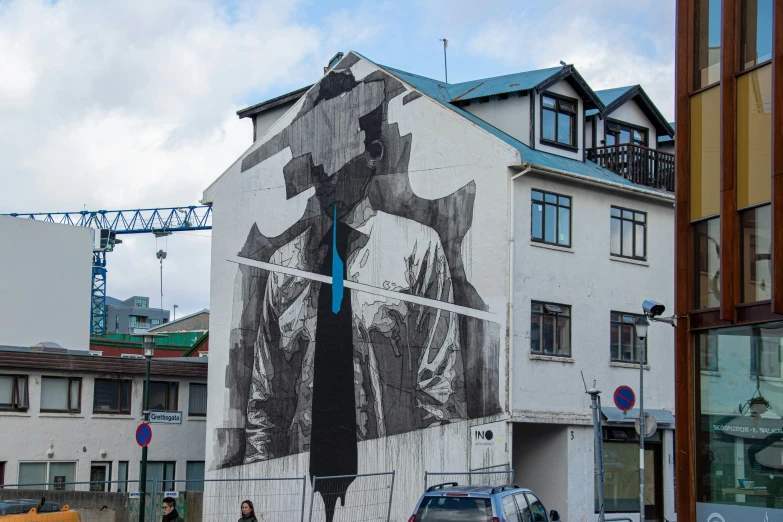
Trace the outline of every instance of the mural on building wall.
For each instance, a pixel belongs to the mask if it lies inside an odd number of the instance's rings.
[[[266,237],[257,223],[274,219],[274,209],[267,209],[250,231],[238,257],[240,275],[234,297],[234,322],[226,381],[230,416],[244,429],[217,429],[217,465],[222,468],[310,451],[310,476],[348,475],[358,473],[357,442],[500,412],[498,376],[500,333],[499,324],[482,319],[488,307],[465,275],[471,250],[463,243],[473,220],[476,185],[473,181],[448,196],[431,201],[414,194],[407,175],[413,134],[400,135],[397,123],[388,123],[389,102],[400,95],[405,106],[420,96],[380,69],[357,81],[350,69],[359,59],[351,53],[307,93],[298,114],[288,126],[242,159],[240,176],[263,175],[263,162],[289,148],[293,158],[283,167],[287,199],[314,189],[302,218],[278,236]],[[321,492],[330,520],[335,504],[351,484],[349,480],[330,494]]]

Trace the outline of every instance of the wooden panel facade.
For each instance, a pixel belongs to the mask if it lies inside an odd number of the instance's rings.
[[[772,312],[778,314],[783,314],[783,0],[774,0],[773,11],[772,101],[772,237],[772,300],[771,304]]]
[[[690,223],[690,176],[684,174],[689,173],[690,163],[689,143],[690,129],[690,104],[689,95],[693,81],[693,57],[694,47],[692,23],[694,16],[693,0],[678,0],[676,10],[675,115],[678,137],[675,142],[675,169],[676,175],[675,192],[675,312],[677,316],[686,318],[693,302],[692,265],[692,235]],[[676,429],[675,434],[677,453],[675,457],[675,478],[677,486],[676,507],[679,519],[683,521],[695,520],[695,462],[690,450],[695,444],[693,397],[694,381],[694,359],[690,344],[689,324],[687,320],[680,320],[677,324],[675,336],[675,395]]]

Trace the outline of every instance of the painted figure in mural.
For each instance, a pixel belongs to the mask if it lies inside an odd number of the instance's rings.
[[[282,151],[290,150],[292,158],[283,169],[287,199],[312,190],[303,217],[277,237],[266,237],[254,224],[238,257],[258,262],[240,266],[242,285],[234,303],[239,325],[232,334],[233,352],[226,385],[236,395],[246,391],[247,404],[242,462],[247,463],[310,451],[310,476],[352,475],[358,472],[357,442],[499,412],[498,383],[483,376],[497,374],[499,333],[497,325],[449,310],[438,303],[449,303],[484,312],[487,307],[466,277],[463,241],[472,223],[475,188],[473,181],[447,197],[429,201],[413,193],[408,176],[412,135],[400,136],[397,124],[388,122],[389,104],[406,91],[402,83],[380,70],[358,81],[349,68],[359,59],[351,54],[309,91],[295,119],[284,129],[242,160],[242,172],[252,176],[252,169]],[[320,492],[330,521],[338,498],[343,501],[351,479]],[[252,374],[243,378],[241,361],[246,361],[252,343]],[[418,93],[410,93],[395,101],[403,105],[417,99]]]

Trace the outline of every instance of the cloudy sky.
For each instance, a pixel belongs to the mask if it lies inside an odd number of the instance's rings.
[[[455,82],[557,65],[560,60],[573,63],[594,89],[640,83],[669,120],[673,115],[674,0],[485,0],[478,2],[463,0],[398,0],[393,2],[331,1],[216,1],[180,0],[78,1],[0,0],[0,213],[147,208],[198,204],[203,190],[252,143],[252,122],[237,119],[237,110],[317,81],[327,60],[338,51],[356,50],[377,62],[433,78],[443,79],[442,37],[449,38],[449,80]],[[164,309],[178,303],[178,316],[209,307],[209,269],[210,231],[177,234],[157,240],[152,236],[127,236],[109,257],[108,293],[116,298],[150,295],[152,307],[159,304],[159,265],[154,253],[162,248],[169,253],[164,265]]]

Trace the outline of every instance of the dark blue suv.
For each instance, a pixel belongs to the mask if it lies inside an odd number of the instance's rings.
[[[532,491],[513,484],[498,486],[460,486],[454,482],[430,486],[419,500],[408,522],[556,522],[560,520],[559,512],[553,510],[548,514],[542,503]]]

